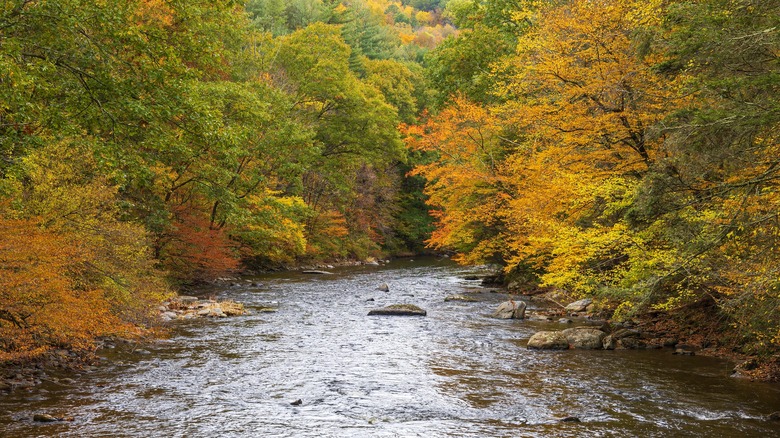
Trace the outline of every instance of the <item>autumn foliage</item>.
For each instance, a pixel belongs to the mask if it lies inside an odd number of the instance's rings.
[[[466,94],[451,94],[442,111],[405,130],[407,146],[430,153],[430,161],[412,171],[428,178],[426,189],[438,223],[429,245],[458,252],[458,260],[475,263],[500,261],[509,275],[534,275],[539,284],[576,297],[593,296],[620,318],[647,311],[672,310],[703,300],[715,300],[747,352],[771,352],[780,347],[779,299],[777,278],[778,206],[777,70],[780,35],[777,31],[778,2],[728,1],[573,1],[559,2],[516,2],[502,10],[520,23],[509,32],[500,21],[492,20],[483,2],[468,2],[460,19],[475,30],[482,26],[492,29],[499,44],[514,39],[517,49],[489,60],[478,73],[450,60],[451,47],[468,47],[473,33],[463,33],[464,43],[445,43],[431,68],[432,78],[447,88],[459,83]]]
[[[439,8],[421,11],[398,1],[341,2],[256,0],[242,4],[223,0],[91,2],[80,0],[13,0],[0,5],[3,44],[0,48],[0,277],[0,360],[31,359],[57,347],[88,352],[100,336],[141,334],[156,323],[159,305],[177,286],[212,280],[243,268],[285,267],[312,260],[379,256],[387,245],[403,246],[395,231],[404,222],[425,223],[425,206],[402,212],[396,205],[404,176],[398,165],[406,159],[398,128],[400,121],[413,122],[424,101],[420,45],[402,41],[403,34],[429,47],[455,29],[443,24]]]
[[[124,324],[110,311],[108,300],[103,299],[104,292],[93,285],[81,282],[91,256],[89,249],[72,245],[64,239],[53,233],[41,229],[40,221],[33,220],[3,219],[0,229],[0,307],[0,360],[4,361],[21,357],[34,358],[53,347],[83,349],[91,349],[93,339],[101,335],[121,333]]]

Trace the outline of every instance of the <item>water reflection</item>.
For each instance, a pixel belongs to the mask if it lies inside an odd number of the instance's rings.
[[[780,409],[780,388],[728,378],[731,365],[713,358],[673,356],[669,351],[582,351],[542,352],[525,350],[525,341],[534,331],[556,324],[492,320],[488,316],[505,295],[478,288],[478,282],[462,279],[471,271],[437,259],[414,263],[404,260],[385,267],[334,268],[335,275],[318,277],[284,273],[255,278],[222,291],[203,291],[247,303],[251,308],[272,305],[279,311],[231,319],[182,322],[171,339],[150,346],[147,352],[107,351],[113,363],[67,384],[51,382],[30,393],[14,393],[1,399],[0,435],[19,437],[46,436],[174,436],[297,437],[618,436],[770,436],[778,433],[778,425],[765,421],[763,416]],[[429,310],[426,318],[366,317],[368,309],[398,302],[414,303]],[[62,412],[77,418],[73,423],[37,425],[28,420],[38,411]],[[444,302],[445,295],[473,292],[479,303]],[[381,283],[389,283],[390,293],[376,290]],[[582,423],[559,422],[570,415]]]

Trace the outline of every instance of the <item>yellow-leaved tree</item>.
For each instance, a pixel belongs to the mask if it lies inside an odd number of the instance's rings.
[[[530,260],[546,272],[542,279],[545,284],[577,293],[589,293],[619,281],[630,248],[635,244],[621,215],[629,205],[641,179],[662,152],[662,137],[652,130],[666,114],[674,99],[674,84],[656,75],[652,68],[659,60],[643,43],[642,30],[657,25],[660,2],[604,1],[596,0],[551,4],[539,9],[534,18],[535,25],[519,39],[517,55],[506,59],[501,71],[516,72],[496,90],[509,98],[501,109],[502,116],[519,134],[520,147],[507,160],[507,179],[511,182],[513,195],[507,220],[513,257],[508,260],[508,270]]]
[[[407,145],[413,149],[427,153],[430,161],[413,169],[412,174],[424,176],[428,181],[425,192],[438,226],[428,242],[429,246],[440,249],[453,249],[458,252],[456,259],[465,263],[473,263],[499,260],[505,256],[503,212],[508,199],[504,189],[503,164],[506,151],[501,133],[502,127],[496,115],[489,109],[470,102],[461,97],[454,100],[452,105],[418,125],[404,127]]]

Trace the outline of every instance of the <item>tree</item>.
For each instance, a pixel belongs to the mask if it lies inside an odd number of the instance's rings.
[[[417,166],[411,174],[426,177],[427,182],[425,190],[437,227],[427,244],[438,249],[449,249],[457,251],[456,260],[473,263],[502,260],[505,256],[503,242],[506,237],[504,223],[501,211],[506,208],[507,195],[504,188],[503,171],[504,147],[500,122],[489,110],[461,98],[454,101],[453,105],[416,126],[407,126],[405,130],[407,144],[411,149],[425,152],[431,157],[431,161]]]

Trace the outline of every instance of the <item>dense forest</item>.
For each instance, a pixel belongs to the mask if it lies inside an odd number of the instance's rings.
[[[591,296],[617,319],[648,311],[670,311],[704,301],[713,302],[745,353],[771,355],[780,347],[780,160],[780,1],[734,0],[358,0],[347,2],[332,0],[124,0],[117,2],[70,0],[10,0],[3,4],[0,23],[0,360],[34,359],[56,347],[89,351],[101,335],[137,336],[155,325],[157,305],[181,285],[208,280],[245,268],[280,268],[308,262],[416,253],[426,247],[454,254],[461,263],[496,263],[520,290],[540,287],[573,297]]]

